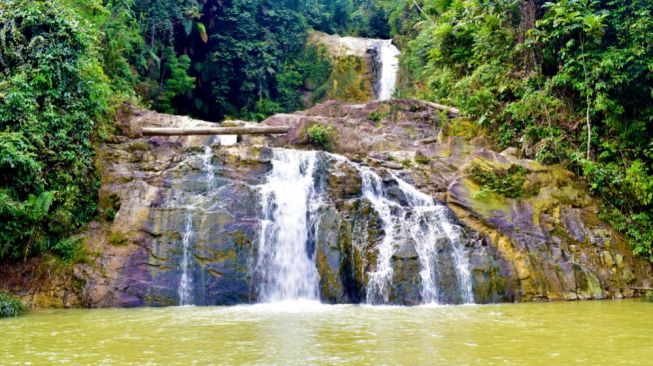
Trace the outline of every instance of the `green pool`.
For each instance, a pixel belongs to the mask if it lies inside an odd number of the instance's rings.
[[[0,364],[9,365],[343,365],[653,365],[653,304],[635,301],[588,302],[422,307],[380,307],[299,303],[228,307],[208,307],[35,311],[22,318],[0,320]]]

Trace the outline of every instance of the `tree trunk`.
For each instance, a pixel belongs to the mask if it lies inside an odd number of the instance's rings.
[[[258,126],[254,127],[211,127],[189,128],[157,128],[151,127],[141,129],[142,136],[181,136],[204,135],[261,135],[284,134],[290,131],[292,127],[286,126]]]
[[[426,101],[421,101],[424,103],[438,110],[444,111],[449,113],[450,117],[458,117],[460,114],[460,110],[457,108],[444,105],[432,102]]]
[[[586,116],[587,130],[587,160],[591,159],[590,158],[591,148],[591,130],[590,109],[590,102],[588,97],[587,104]]]
[[[586,95],[586,102],[587,106],[586,113],[587,137],[587,154],[586,156],[587,160],[590,160],[591,154],[591,122],[590,118],[591,106],[591,98],[590,94],[591,90],[588,75],[586,64],[585,53],[585,44],[584,37],[580,36],[581,49],[582,55],[582,63],[586,87],[587,89],[585,93]]]

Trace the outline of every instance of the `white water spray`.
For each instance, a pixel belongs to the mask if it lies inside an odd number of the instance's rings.
[[[421,298],[424,303],[439,303],[437,283],[437,243],[447,239],[452,247],[453,256],[460,300],[464,303],[473,303],[472,285],[469,264],[460,240],[460,229],[449,221],[446,215],[446,207],[435,203],[433,198],[421,192],[416,188],[393,174],[393,178],[397,183],[408,204],[403,206],[390,198],[384,189],[382,179],[368,167],[359,167],[362,177],[362,187],[363,195],[379,214],[385,235],[378,247],[376,271],[369,273],[366,300],[370,304],[388,303],[393,277],[392,257],[400,243],[396,242],[398,238],[411,237],[415,243],[415,248],[420,262]]]
[[[392,44],[392,40],[380,40],[377,46],[378,57],[381,67],[379,78],[377,82],[377,99],[383,101],[392,99],[393,94],[396,87],[397,77],[399,66],[399,55],[401,54],[398,48]]]
[[[404,225],[410,232],[411,236],[415,242],[421,266],[420,276],[422,283],[421,291],[422,301],[426,303],[438,303],[437,274],[434,266],[437,261],[437,243],[446,239],[451,245],[459,294],[461,301],[466,304],[474,302],[472,287],[471,273],[469,269],[469,262],[463,248],[460,238],[460,227],[451,223],[447,215],[446,207],[436,203],[432,197],[421,192],[417,188],[398,177],[393,175],[413,211],[406,219]]]
[[[192,247],[196,234],[193,225],[193,219],[192,212],[196,207],[192,204],[187,207],[188,211],[186,215],[186,220],[182,237],[182,259],[180,264],[181,274],[178,289],[178,295],[181,306],[191,305],[194,303],[193,290],[192,263]],[[207,185],[207,192],[211,191],[213,187],[215,178],[215,170],[212,163],[213,155],[213,150],[211,146],[212,138],[205,147],[201,159],[203,163],[202,170],[204,175],[204,179]]]
[[[267,182],[260,186],[261,203],[263,216],[256,268],[256,273],[259,278],[258,296],[260,301],[271,302],[290,300],[318,300],[318,290],[319,278],[313,253],[308,252],[308,241],[311,228],[310,215],[318,199],[315,189],[314,175],[317,159],[317,152],[275,149],[273,153],[272,170],[267,177]]]
[[[178,289],[178,294],[181,306],[192,305],[193,301],[192,289],[193,283],[192,275],[190,273],[191,251],[190,246],[195,235],[193,228],[191,212],[189,212],[186,217],[186,222],[184,232],[182,236],[182,247],[183,249],[181,265],[180,265],[182,272]]]

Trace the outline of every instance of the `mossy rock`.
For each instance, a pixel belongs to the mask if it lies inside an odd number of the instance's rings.
[[[333,99],[353,102],[368,101],[373,94],[373,88],[367,64],[365,59],[360,57],[351,56],[345,56],[337,57],[332,60],[332,72],[328,82],[329,88],[327,95],[327,99]]]

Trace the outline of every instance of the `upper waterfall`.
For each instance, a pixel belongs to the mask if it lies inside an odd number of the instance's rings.
[[[378,61],[380,64],[380,71],[377,76],[377,99],[383,101],[392,99],[396,86],[398,70],[399,70],[399,61],[400,51],[392,42],[392,40],[382,40],[376,43]]]
[[[333,67],[328,86],[327,99],[359,101],[366,97],[370,99],[385,101],[392,99],[396,86],[400,62],[398,57],[402,54],[393,43],[392,39],[378,39],[333,35],[320,32],[313,32],[310,37],[309,42],[323,48]]]

